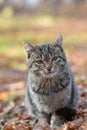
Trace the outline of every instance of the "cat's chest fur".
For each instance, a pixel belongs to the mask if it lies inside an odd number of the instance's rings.
[[[41,112],[50,113],[67,105],[69,101],[71,93],[71,81],[69,80],[66,81],[64,78],[65,77],[62,77],[62,81],[61,82],[61,78],[59,78],[59,79],[55,77],[54,79],[48,79],[48,80],[36,77],[37,78],[33,77],[32,78],[29,76],[29,91],[31,98],[32,102],[35,104],[37,109]],[[63,84],[62,82],[63,81]]]

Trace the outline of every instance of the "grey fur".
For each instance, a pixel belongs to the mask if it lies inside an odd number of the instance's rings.
[[[39,119],[42,118],[46,118],[49,124],[54,127],[59,126],[64,123],[65,119],[62,114],[62,116],[57,114],[56,111],[62,108],[65,108],[73,110],[77,110],[77,109],[79,102],[79,92],[74,81],[73,75],[69,66],[62,46],[63,40],[62,36],[60,36],[55,42],[51,43],[43,44],[44,45],[33,46],[29,44],[26,42],[24,42],[24,47],[26,51],[27,57],[26,59],[28,68],[28,75],[26,93],[26,106],[28,114],[29,115],[33,118]]]

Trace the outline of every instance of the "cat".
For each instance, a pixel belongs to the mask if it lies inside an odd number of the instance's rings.
[[[34,46],[32,45],[26,41],[23,42],[24,48],[26,52],[26,61],[28,68],[28,75],[26,89],[26,103],[25,103],[28,114],[28,115],[32,117],[33,123],[38,120],[42,118],[45,118],[52,128],[53,127],[57,127],[62,125],[66,120],[67,119],[76,114],[79,102],[79,100],[80,96],[79,91],[75,83],[73,74],[67,61],[67,60],[63,47],[63,36],[61,35],[59,35],[57,39],[53,42],[43,44]]]

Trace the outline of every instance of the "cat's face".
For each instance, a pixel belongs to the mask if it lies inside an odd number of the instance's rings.
[[[57,40],[54,45],[54,42],[52,45],[52,43],[40,45],[38,46],[33,46],[29,44],[26,41],[25,44],[25,48],[27,52],[27,64],[31,72],[37,75],[50,78],[51,77],[52,77],[59,73],[63,70],[66,63],[66,58],[63,50],[58,40],[59,40],[61,39],[57,39]],[[57,44],[56,42],[58,42],[58,46]]]

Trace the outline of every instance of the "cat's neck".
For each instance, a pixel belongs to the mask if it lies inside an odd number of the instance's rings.
[[[54,92],[58,92],[66,88],[70,83],[70,76],[67,70],[68,69],[64,69],[61,73],[56,75],[50,79],[51,78],[47,78],[40,76],[41,77],[37,76],[31,72],[29,72],[28,79],[28,85],[35,93],[42,94],[48,94]]]

